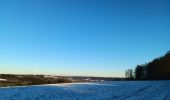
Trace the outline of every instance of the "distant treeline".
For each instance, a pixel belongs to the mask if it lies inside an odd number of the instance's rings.
[[[138,64],[134,70],[133,69],[129,69],[125,71],[125,75],[127,79],[132,80],[165,80],[170,79],[170,51],[168,52],[163,56],[157,58],[150,62],[143,64],[139,65]]]
[[[52,77],[46,77],[43,75],[18,75],[4,74],[0,74],[0,78],[5,79],[7,80],[5,81],[0,81],[0,87],[12,86],[16,86],[31,85],[36,85],[45,84],[49,84],[64,83],[68,83],[73,82],[67,78],[61,77],[56,77],[58,78]]]

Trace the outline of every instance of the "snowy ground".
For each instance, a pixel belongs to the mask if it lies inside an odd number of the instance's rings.
[[[170,81],[112,81],[114,82],[109,82],[89,83],[76,83],[51,85],[32,86],[22,87],[1,88],[0,89],[0,100],[170,100]]]

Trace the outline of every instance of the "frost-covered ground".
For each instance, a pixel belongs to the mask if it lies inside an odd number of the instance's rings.
[[[112,81],[114,82],[109,82],[89,83],[76,83],[51,85],[32,86],[22,87],[1,88],[0,89],[0,100],[170,100],[170,81]]]

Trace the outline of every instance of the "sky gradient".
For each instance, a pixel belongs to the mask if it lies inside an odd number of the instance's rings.
[[[137,64],[141,64],[149,61],[166,53],[170,48],[170,2],[167,0],[1,0],[0,3],[0,73],[21,74],[44,74],[67,75],[99,76],[124,77],[124,71],[129,68],[134,68]]]

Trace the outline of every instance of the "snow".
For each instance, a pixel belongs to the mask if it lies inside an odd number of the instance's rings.
[[[0,81],[8,81],[5,79],[1,79],[0,77]]]
[[[170,100],[170,81],[113,81],[111,82],[101,82],[81,83],[74,83],[56,84],[44,85],[34,86],[14,87],[0,88],[0,100],[128,100]]]

